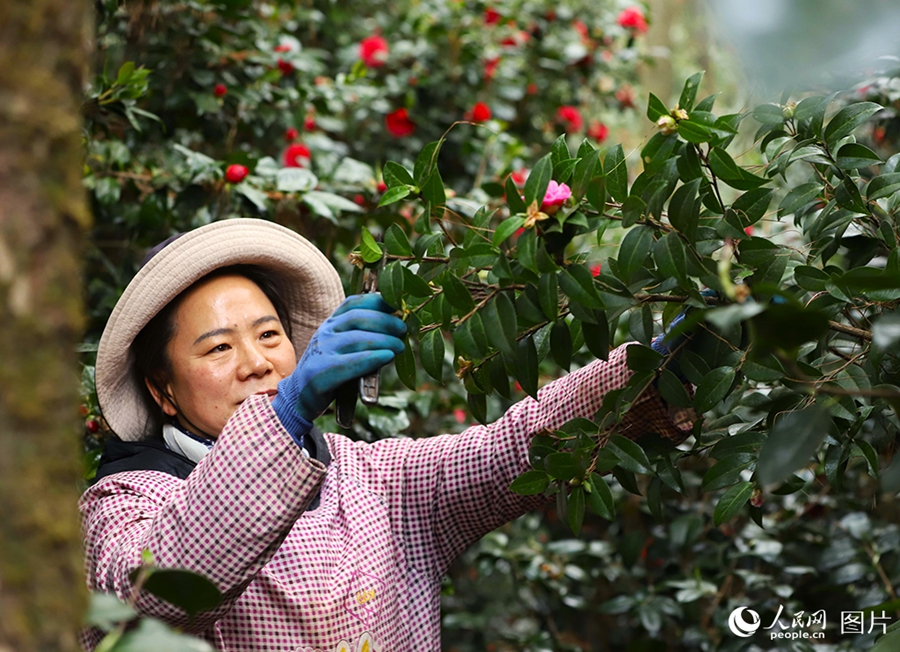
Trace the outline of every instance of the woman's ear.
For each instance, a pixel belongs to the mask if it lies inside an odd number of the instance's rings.
[[[154,400],[160,407],[165,414],[169,416],[177,416],[177,411],[171,393],[170,387],[168,385],[163,389],[157,383],[152,381],[148,378],[145,378],[144,381],[147,388]]]

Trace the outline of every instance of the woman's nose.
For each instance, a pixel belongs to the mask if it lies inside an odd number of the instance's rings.
[[[240,362],[239,371],[242,378],[254,376],[262,376],[274,369],[274,366],[267,356],[261,346],[253,344],[249,344],[243,347],[242,358]]]

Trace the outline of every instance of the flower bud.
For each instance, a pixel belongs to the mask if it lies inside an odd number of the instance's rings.
[[[660,131],[664,135],[669,135],[677,131],[677,124],[675,120],[672,116],[666,115],[659,118],[656,123]]]
[[[782,110],[782,116],[786,119],[790,119],[794,117],[794,115],[796,104],[792,102],[784,106]]]
[[[686,110],[681,108],[677,108],[672,112],[675,120],[688,120],[689,116]]]

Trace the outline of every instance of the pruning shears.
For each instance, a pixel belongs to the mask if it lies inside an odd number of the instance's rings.
[[[380,370],[355,380],[349,381],[339,388],[336,395],[336,421],[339,426],[347,429],[351,427],[355,416],[357,394],[365,405],[375,405],[378,401],[380,386]],[[375,236],[375,240],[381,244],[382,255],[379,261],[364,267],[356,290],[358,294],[378,292],[378,278],[386,262],[386,250],[381,236]]]

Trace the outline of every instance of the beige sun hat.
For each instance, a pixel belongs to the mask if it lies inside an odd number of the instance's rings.
[[[285,287],[285,298],[292,325],[292,341],[299,360],[317,328],[343,300],[344,294],[338,273],[325,256],[305,238],[282,226],[262,220],[240,218],[211,223],[186,233],[166,245],[145,264],[131,281],[118,301],[104,329],[98,348],[95,379],[98,400],[102,414],[113,431],[123,440],[136,441],[152,435],[152,419],[142,397],[143,391],[132,374],[134,357],[131,346],[136,336],[159,311],[196,281],[218,268],[240,264],[251,264],[270,270],[281,278]]]

